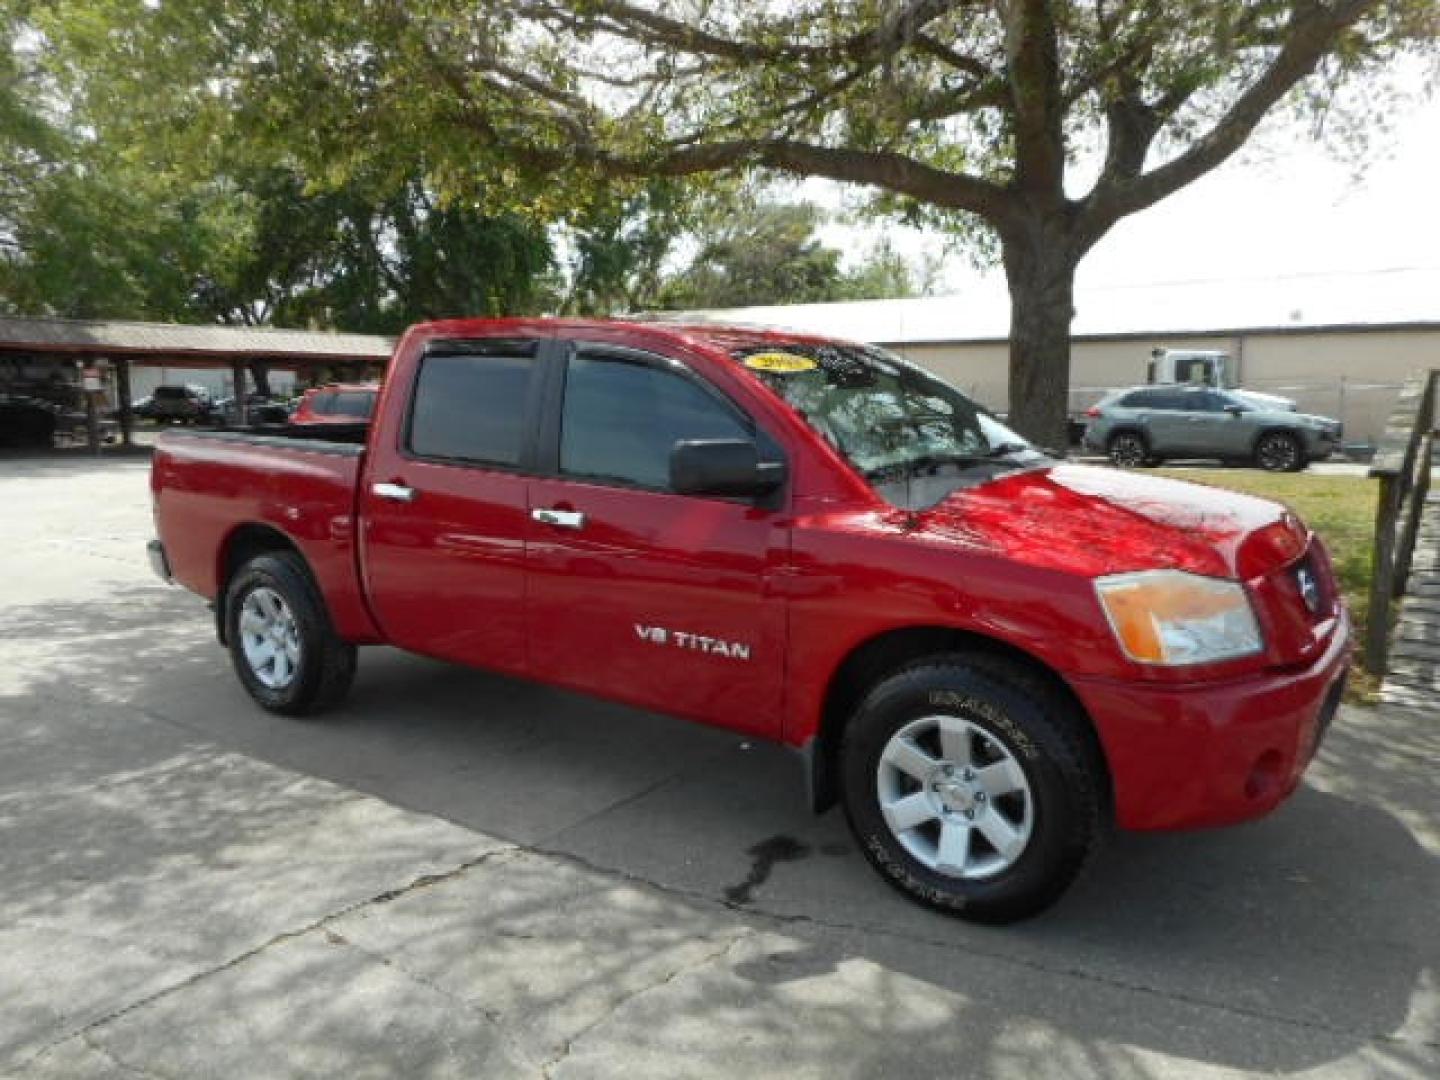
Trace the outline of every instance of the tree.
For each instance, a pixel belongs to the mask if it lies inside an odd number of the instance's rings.
[[[917,291],[907,262],[887,244],[880,244],[850,272],[842,268],[843,252],[822,242],[815,234],[825,217],[814,204],[761,201],[738,205],[728,201],[714,208],[698,223],[693,236],[699,246],[687,266],[664,280],[655,305],[670,309],[720,308],[908,296]]]
[[[888,239],[882,239],[868,251],[863,261],[847,274],[841,283],[839,299],[865,300],[872,299],[904,298],[930,294],[935,291],[939,272],[939,261],[932,256],[922,259],[919,266],[915,266],[896,250]]]
[[[1438,32],[1435,0],[796,0],[783,6],[740,0],[378,0],[363,4],[317,4],[310,0],[216,0],[203,4],[54,0],[47,32],[59,50],[57,70],[100,67],[105,101],[130,107],[135,136],[212,154],[222,131],[225,146],[258,143],[307,163],[306,174],[341,179],[359,169],[398,170],[423,160],[436,190],[542,215],[587,201],[597,188],[631,192],[654,180],[759,169],[861,185],[875,193],[878,208],[996,243],[1012,293],[1010,416],[1025,433],[1057,446],[1063,443],[1074,276],[1081,259],[1119,220],[1155,204],[1233,157],[1265,116],[1302,93],[1319,108],[1346,82],[1375,71],[1402,50],[1430,48]]]
[[[841,278],[840,251],[823,245],[813,234],[821,218],[817,209],[808,204],[760,203],[741,213],[713,222],[690,265],[666,282],[661,305],[670,308],[720,308],[783,303],[801,303],[836,299]]]
[[[418,175],[402,178],[393,191],[355,179],[342,187],[312,191],[304,177],[285,168],[254,169],[236,183],[230,199],[250,206],[248,230],[232,258],[216,258],[195,288],[194,312],[219,322],[244,325],[319,326],[374,333],[396,333],[412,322],[470,314],[492,315],[537,312],[547,298],[540,286],[554,256],[544,224],[513,214],[485,214],[470,205],[440,205]]]
[[[610,183],[757,168],[863,185],[878,193],[883,207],[954,230],[984,231],[997,242],[1012,296],[1010,415],[1023,432],[1055,445],[1063,441],[1074,276],[1080,260],[1119,220],[1154,204],[1227,161],[1250,137],[1260,121],[1301,87],[1323,102],[1343,81],[1374,70],[1401,50],[1434,41],[1434,0],[798,0],[784,7],[731,0],[705,3],[627,0],[379,3],[317,13],[299,0],[262,4],[228,4],[230,44],[223,76],[270,131],[312,131],[305,148],[341,167],[416,145],[462,188],[470,176],[504,176],[491,193],[501,199],[560,198],[596,177]],[[1075,190],[1077,159],[1095,157],[1099,176],[1083,191]],[[306,34],[276,32],[287,21]]]
[[[694,228],[700,216],[695,192],[675,181],[662,178],[633,191],[603,190],[567,215],[565,235],[571,252],[565,278],[554,283],[555,307],[560,314],[591,316],[643,311],[660,306],[666,280],[666,265],[681,234]]]

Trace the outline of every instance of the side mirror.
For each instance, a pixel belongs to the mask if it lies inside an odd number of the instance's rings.
[[[686,440],[675,442],[670,459],[670,487],[675,493],[685,495],[728,497],[756,497],[771,492],[783,484],[786,475],[783,464],[760,463],[756,445],[752,440]]]
[[[1249,410],[1242,406],[1233,404],[1225,407],[1225,411],[1231,415],[1237,417],[1242,415]]]

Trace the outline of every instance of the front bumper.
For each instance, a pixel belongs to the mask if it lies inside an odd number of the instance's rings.
[[[161,541],[157,539],[148,540],[146,547],[148,559],[152,569],[163,581],[170,583],[173,578],[165,549]]]
[[[1112,774],[1117,825],[1132,830],[1172,829],[1232,824],[1265,815],[1292,794],[1337,711],[1343,692],[1351,648],[1349,618],[1342,618],[1320,658],[1302,669],[1265,672],[1238,679],[1185,686],[1159,686],[1113,680],[1072,679],[1072,684],[1098,729]]]

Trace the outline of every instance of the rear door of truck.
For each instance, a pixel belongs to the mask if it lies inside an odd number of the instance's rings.
[[[411,385],[398,387],[397,403],[378,419],[360,499],[362,571],[373,611],[388,640],[401,648],[453,661],[517,672],[525,671],[525,544],[529,513],[527,468],[540,405],[540,340],[432,341],[410,371]]]

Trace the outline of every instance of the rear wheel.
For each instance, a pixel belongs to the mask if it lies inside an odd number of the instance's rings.
[[[1255,452],[1255,463],[1265,471],[1286,472],[1300,471],[1306,467],[1306,461],[1301,444],[1295,436],[1287,432],[1270,432],[1263,435],[1257,442]]]
[[[1024,668],[992,657],[959,655],[937,657],[908,666],[875,686],[847,727],[841,748],[844,802],[849,822],[869,860],[889,883],[914,900],[947,913],[982,922],[1007,922],[1033,915],[1056,901],[1075,878],[1103,832],[1105,784],[1101,768],[1083,737],[1073,709]]]
[[[226,592],[226,638],[237,675],[249,694],[266,709],[283,715],[298,716],[320,712],[342,700],[355,676],[356,648],[336,636],[317,589],[301,557],[291,552],[273,552],[251,559],[233,576]]]
[[[1143,437],[1134,432],[1121,432],[1112,436],[1107,445],[1107,453],[1111,462],[1119,468],[1137,468],[1146,464],[1150,457],[1148,448]]]

